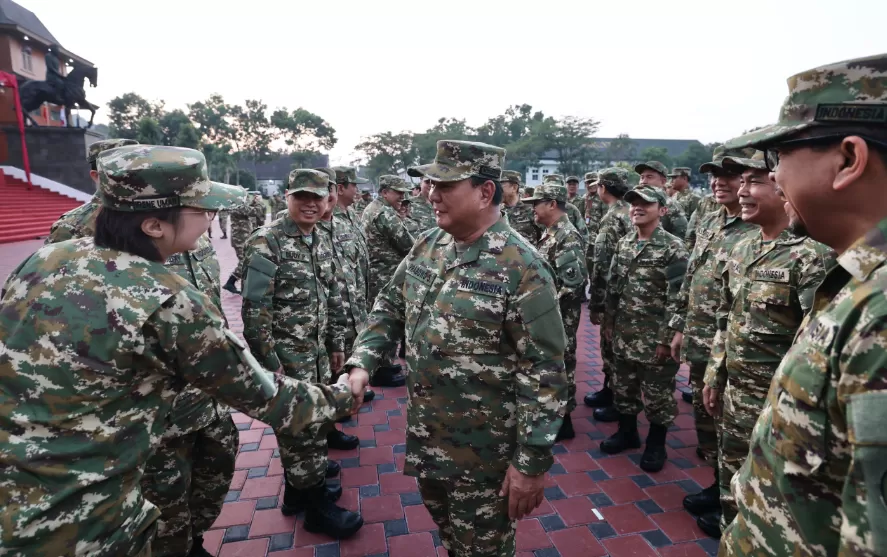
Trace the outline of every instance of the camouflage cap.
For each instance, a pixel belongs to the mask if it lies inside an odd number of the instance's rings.
[[[724,167],[733,167],[738,173],[749,169],[766,170],[766,164],[763,151],[755,151],[751,158],[744,158],[732,156],[724,157],[722,163]]]
[[[522,180],[522,176],[520,172],[508,170],[503,170],[502,173],[501,182],[510,182],[521,186]]]
[[[727,148],[757,147],[761,148],[778,142],[809,128],[828,126],[849,126],[879,128],[887,131],[887,53],[849,60],[818,67],[795,75],[787,79],[789,92],[782,106],[776,123],[748,133],[727,142]]]
[[[410,184],[400,177],[392,175],[384,175],[379,177],[379,187],[380,191],[384,189],[389,189],[400,192],[407,193],[412,190]]]
[[[668,170],[664,164],[658,161],[647,161],[647,162],[638,164],[634,167],[634,171],[640,175],[645,169],[649,169],[659,173],[665,176],[668,174]]]
[[[642,200],[651,203],[656,202],[663,206],[667,205],[667,200],[665,194],[661,189],[650,186],[639,186],[627,192],[624,196],[623,200],[630,203],[635,200]]]
[[[566,183],[572,182],[574,181],[578,183],[581,180],[576,176],[568,176],[566,179]]]
[[[585,183],[588,184],[589,182],[593,182],[597,181],[599,174],[598,172],[592,171],[593,172],[589,172],[585,173],[584,178]]]
[[[598,173],[597,180],[592,185],[598,186],[599,185],[609,189],[610,188],[621,188],[627,190],[629,187],[623,169],[616,167],[612,167],[603,170]]]
[[[350,166],[337,166],[332,168],[336,174],[336,183],[341,184],[364,184],[369,183],[367,179],[357,176],[357,168]]]
[[[96,161],[99,178],[98,192],[104,207],[121,211],[136,212],[179,207],[189,207],[207,210],[227,209],[245,203],[245,190],[241,187],[214,182],[209,179],[205,156],[199,151],[187,148],[147,145],[128,145],[99,153]]]
[[[319,167],[314,169],[315,170],[327,174],[329,178],[330,185],[335,185],[337,182],[337,175],[336,171],[330,168],[323,167]]]
[[[727,157],[732,157],[746,159],[750,159],[754,154],[755,150],[751,148],[746,148],[742,149],[736,148],[728,148],[724,145],[715,147],[713,154],[713,161],[700,165],[699,172],[703,173],[707,173],[711,172],[715,169],[724,169],[723,161]]]
[[[87,162],[91,164],[96,161],[98,154],[104,151],[120,147],[140,144],[136,141],[131,139],[121,139],[110,139],[97,141],[88,146],[87,153]]]
[[[505,160],[506,149],[483,143],[465,141],[441,140],[437,142],[437,150],[434,162],[426,167],[424,171],[425,175],[435,181],[450,182],[463,180],[473,176],[481,178],[500,180]]]
[[[425,178],[425,170],[432,165],[428,164],[425,165],[421,165],[409,167],[407,171],[408,176],[418,178]]]
[[[295,169],[290,172],[288,179],[288,187],[285,193],[288,195],[299,192],[306,192],[311,193],[319,197],[327,197],[330,193],[330,183],[329,176],[325,173],[321,171],[309,169]]]
[[[690,168],[686,167],[676,167],[666,176],[672,178],[682,176],[689,178],[692,176],[692,172]]]
[[[552,183],[558,184],[563,186],[565,183],[563,177],[563,175],[559,174],[547,174],[543,180],[543,184]]]
[[[525,203],[532,203],[538,200],[551,200],[565,202],[567,201],[568,193],[566,188],[564,185],[551,182],[549,183],[545,183],[535,188],[533,195],[520,200]]]

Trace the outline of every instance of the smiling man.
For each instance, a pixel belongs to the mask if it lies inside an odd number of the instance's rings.
[[[768,167],[810,237],[833,248],[840,256],[815,293],[812,308],[776,372],[763,409],[752,432],[748,458],[730,483],[739,513],[725,533],[719,553],[726,555],[887,555],[887,340],[887,124],[887,55],[882,55],[840,62],[802,72],[788,79],[788,93],[777,123],[728,142],[729,147],[752,146],[765,151]]]
[[[472,557],[478,555],[514,556],[516,522],[542,503],[546,472],[553,463],[552,446],[561,424],[566,402],[566,379],[563,360],[565,338],[552,271],[536,250],[500,217],[501,179],[505,150],[488,144],[441,139],[434,162],[424,172],[433,180],[430,195],[439,228],[421,237],[380,293],[347,367],[373,369],[402,335],[406,334],[409,400],[405,475],[418,477],[419,493],[440,531],[441,541],[452,557]]]
[[[687,232],[688,218],[677,201],[664,194],[668,180],[667,176],[668,172],[664,164],[658,161],[649,161],[635,166],[635,172],[640,176],[639,185],[651,186],[662,190],[666,201],[667,211],[661,219],[661,226],[668,232],[684,240]]]

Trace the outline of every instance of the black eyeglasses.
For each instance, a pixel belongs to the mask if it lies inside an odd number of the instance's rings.
[[[887,142],[882,141],[858,134],[848,133],[841,134],[834,134],[816,137],[795,139],[782,142],[772,147],[769,147],[764,150],[764,158],[767,170],[771,172],[775,171],[779,163],[779,150],[794,147],[821,145],[822,146],[840,142],[845,138],[854,135],[861,138],[867,142],[878,146],[887,150]]]

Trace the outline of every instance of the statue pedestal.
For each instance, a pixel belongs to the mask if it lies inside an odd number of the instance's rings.
[[[91,195],[95,192],[95,186],[89,175],[89,166],[86,160],[87,130],[82,128],[52,127],[32,127],[26,127],[25,133],[31,172],[50,179]],[[24,169],[19,132],[17,126],[0,125],[0,163]]]

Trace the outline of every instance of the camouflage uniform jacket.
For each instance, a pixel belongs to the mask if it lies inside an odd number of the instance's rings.
[[[369,257],[367,246],[359,220],[351,208],[335,207],[333,215],[334,220],[342,226],[336,227],[336,242],[341,246],[348,264],[352,270],[349,278],[354,278],[349,287],[349,296],[354,306],[361,308],[352,310],[361,316],[357,330],[361,329],[366,320],[368,287]]]
[[[810,311],[816,289],[825,277],[827,269],[834,264],[834,256],[829,248],[808,238],[797,237],[788,228],[774,241],[764,242],[759,231],[750,233],[737,243],[721,267],[719,286],[722,293],[717,314],[718,329],[713,345],[705,379],[706,385],[723,390],[728,380],[745,394],[764,401],[775,370],[788,350],[804,316]]]
[[[669,317],[675,313],[679,300],[679,295],[687,266],[688,255],[683,240],[657,227],[648,241],[639,241],[637,231],[633,230],[618,242],[610,271],[611,283],[607,289],[604,320],[604,326],[613,331],[613,351],[615,355],[638,362],[658,364],[656,357],[656,345],[670,345],[673,334],[668,325]]]
[[[678,237],[679,239],[684,240],[686,236],[688,227],[688,218],[685,214],[681,206],[673,198],[667,197],[667,203],[668,211],[665,216],[661,218],[661,226],[667,232]]]
[[[578,194],[572,198],[568,198],[567,203],[571,204],[579,210],[580,214],[584,216],[586,211],[586,200],[584,196]]]
[[[602,220],[608,209],[607,205],[603,202],[597,194],[590,192],[586,195],[584,214],[588,229],[589,244],[593,244],[596,237],[600,229]]]
[[[749,457],[730,483],[738,507],[738,515],[724,534],[721,550],[729,555],[872,556],[887,555],[887,487],[884,482],[887,466],[887,347],[885,332],[887,316],[887,218],[842,253],[815,293],[811,312],[806,317],[793,344],[776,371],[768,395],[767,403],[751,435]]]
[[[684,334],[683,357],[688,362],[707,363],[711,352],[711,344],[717,331],[716,311],[721,296],[720,283],[718,279],[720,266],[736,243],[749,233],[758,230],[757,226],[744,222],[739,216],[729,217],[725,208],[721,207],[718,211],[710,213],[701,220],[698,229],[699,237],[691,253],[687,273],[690,279],[685,281],[681,290],[679,303],[670,323],[671,328]]]
[[[682,191],[676,192],[672,198],[681,208],[686,218],[691,220],[698,207],[701,200],[701,197],[695,193],[692,189],[688,188]]]
[[[536,223],[533,209],[531,205],[518,201],[515,205],[511,206],[504,203],[501,204],[502,211],[508,218],[508,223],[514,230],[518,232],[529,242],[534,246],[538,244],[540,233],[539,227]]]
[[[51,227],[50,233],[45,242],[46,245],[60,242],[71,239],[75,239],[94,236],[96,217],[101,207],[100,201],[95,197],[92,200],[63,214]]]
[[[241,205],[236,206],[229,211],[232,231],[232,236],[239,232],[244,233],[247,237],[254,229],[253,225],[254,223],[255,209],[249,201]]]
[[[569,221],[565,213],[556,222],[546,229],[539,243],[538,251],[554,270],[558,292],[558,297],[562,305],[570,305],[577,301],[582,302],[585,296],[585,284],[588,277],[584,257],[585,242]]]
[[[566,403],[566,377],[563,359],[566,340],[551,269],[522,236],[499,220],[472,244],[459,247],[451,235],[438,228],[423,235],[397,269],[392,280],[380,294],[347,365],[374,370],[404,333],[406,340],[408,403],[407,453],[404,474],[423,478],[463,480],[469,482],[501,482],[509,463],[525,474],[540,475],[549,469],[553,461],[551,449],[560,426]]]
[[[566,203],[566,211],[570,221],[582,237],[584,242],[587,242],[588,234],[588,230],[583,213],[580,212],[575,206],[570,203]]]
[[[244,336],[256,357],[267,369],[278,370],[282,364],[285,373],[325,383],[331,378],[327,348],[334,352],[343,352],[346,321],[339,285],[333,274],[333,254],[316,229],[308,236],[304,235],[295,222],[287,216],[256,230],[247,241],[242,313]]]
[[[709,195],[701,198],[696,210],[690,218],[688,224],[686,240],[688,246],[688,250],[692,253],[694,249],[698,233],[699,222],[707,215],[712,212],[720,210],[721,205],[717,203],[712,195]]]
[[[420,195],[411,198],[412,203],[411,210],[411,218],[418,222],[418,233],[421,234],[433,228],[437,227],[437,223],[432,204],[424,197]]]
[[[368,205],[368,203],[361,198],[357,197],[354,201],[350,208],[352,209],[357,216],[360,218]]]
[[[410,216],[401,217],[404,226],[411,235],[411,236],[416,237],[420,232],[420,223],[415,219]]]
[[[249,204],[251,211],[251,215],[253,230],[265,224],[266,208],[267,210],[264,200],[259,196],[253,196]]]
[[[623,201],[619,200],[608,208],[607,212],[601,221],[598,233],[595,239],[594,256],[594,264],[590,272],[590,288],[589,311],[603,314],[605,308],[607,287],[609,283],[609,273],[612,261],[619,241],[633,230],[629,215],[630,205]]]
[[[362,220],[364,235],[367,241],[370,260],[369,291],[368,300],[371,306],[377,294],[390,279],[398,265],[414,244],[414,239],[398,215],[384,199],[380,197],[372,202],[363,213]]]
[[[314,386],[265,373],[252,359],[242,342],[225,327],[222,315],[209,298],[162,265],[127,253],[94,246],[91,237],[42,247],[13,272],[0,292],[0,421],[0,544],[5,555],[36,557],[80,556],[103,557],[138,554],[152,536],[159,511],[141,495],[139,487],[144,465],[166,427],[166,416],[175,395],[189,383],[274,427],[277,433],[293,435],[349,413],[351,401],[350,388]]]
[[[318,235],[325,244],[325,248],[333,254],[332,262],[333,274],[338,283],[345,317],[345,328],[343,332],[343,337],[350,332],[355,336],[364,325],[366,321],[365,293],[360,294],[358,284],[358,277],[359,271],[355,270],[354,264],[347,254],[346,247],[348,240],[343,240],[351,235],[348,223],[334,217],[327,221],[320,220],[317,224]],[[329,353],[333,351],[332,346],[327,345]]]

